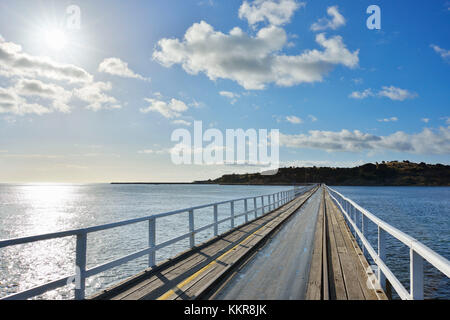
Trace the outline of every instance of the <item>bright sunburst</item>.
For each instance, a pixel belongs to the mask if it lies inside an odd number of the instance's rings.
[[[49,29],[44,31],[44,39],[45,43],[50,49],[54,50],[59,51],[63,49],[67,46],[68,42],[68,37],[66,33],[63,30],[54,28],[56,29]]]

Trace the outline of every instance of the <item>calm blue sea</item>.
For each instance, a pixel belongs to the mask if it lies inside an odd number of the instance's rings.
[[[287,190],[287,187],[265,186],[172,185],[116,185],[102,184],[80,185],[0,185],[0,239],[12,238],[78,228],[119,221],[202,204]],[[449,240],[450,236],[450,188],[428,187],[337,187],[338,191],[348,196],[379,217],[421,241],[446,258],[450,258]],[[0,249],[0,297],[73,274],[75,238],[67,238],[52,240]],[[148,227],[147,222],[91,234],[88,238],[88,268],[148,247]],[[126,277],[145,269],[149,260],[146,256],[88,279],[86,293],[91,294]],[[389,245],[388,264],[399,278],[408,286],[409,251],[391,239]],[[157,220],[157,244],[187,232],[187,214]],[[427,266],[426,296],[430,298],[450,298],[450,285],[448,279]],[[188,248],[187,240],[158,251],[156,260],[160,261]],[[209,209],[197,211],[195,218],[196,227],[212,223],[212,213]],[[61,289],[43,295],[47,299],[66,299],[72,297],[72,290]],[[198,234],[198,243],[212,237],[212,229]],[[229,215],[229,209],[219,207],[219,218]],[[224,223],[218,231],[223,232],[230,227]],[[237,214],[244,209],[240,206],[236,206]],[[376,244],[375,229],[371,241]]]

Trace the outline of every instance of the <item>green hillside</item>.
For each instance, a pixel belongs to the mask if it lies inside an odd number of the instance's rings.
[[[352,168],[308,167],[294,167],[280,168],[276,175],[246,174],[235,174],[225,175],[217,179],[204,181],[196,181],[196,183],[235,184],[254,184],[258,185],[285,184],[320,182],[330,185],[380,186],[450,186],[450,166],[439,164],[414,163],[407,161],[400,162],[396,161],[387,162],[373,164],[371,163]]]

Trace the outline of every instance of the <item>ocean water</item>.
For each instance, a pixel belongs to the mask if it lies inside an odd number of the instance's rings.
[[[93,184],[89,185],[0,185],[0,239],[6,239],[99,225],[213,202],[272,193],[288,189],[284,186],[157,185],[121,185]],[[446,258],[450,259],[450,187],[335,187],[339,191],[349,197],[382,219],[419,240]],[[75,237],[69,237],[0,249],[0,297],[27,289],[74,273],[75,259]],[[148,224],[144,222],[132,225],[94,233],[88,236],[88,249],[87,266],[90,268],[148,247]],[[143,257],[87,279],[87,295],[92,294],[147,267],[148,257]],[[405,286],[409,289],[409,250],[397,241],[388,237],[388,265]],[[425,263],[425,298],[450,299],[450,281]],[[181,214],[157,220],[157,244],[187,232],[188,214]],[[157,261],[161,261],[187,249],[188,243],[187,239],[157,252]],[[37,298],[54,299],[68,299],[74,297],[72,288],[66,287],[45,294]],[[195,215],[196,228],[213,222],[212,208],[197,211]],[[212,237],[212,229],[197,234],[197,244]],[[376,250],[376,228],[369,225],[369,239]],[[219,206],[219,219],[229,216],[229,206]],[[223,223],[218,232],[229,230],[229,223]],[[236,214],[243,211],[243,203],[235,205]],[[237,223],[243,222],[243,216]]]
[[[338,191],[356,202],[381,219],[407,234],[415,238],[447,259],[450,259],[450,187],[333,187]],[[410,286],[409,275],[409,248],[388,234],[387,239],[387,265],[409,291]],[[450,299],[450,280],[429,264],[424,263],[424,294],[426,299]],[[377,250],[377,230],[375,225],[370,222],[368,231],[369,241],[375,250]],[[394,298],[399,297],[393,293]]]
[[[0,185],[0,240],[81,228],[126,220],[189,207],[250,196],[264,195],[291,189],[287,186],[230,186],[208,185],[119,185],[101,184],[79,185]],[[2,297],[73,274],[75,270],[75,237],[67,237],[4,248],[0,248],[0,297]],[[87,242],[87,269],[91,268],[148,247],[148,222],[136,224],[89,234]],[[92,294],[116,282],[143,270],[148,266],[148,255],[87,279],[86,288],[87,295]],[[156,242],[161,243],[188,232],[188,214],[184,213],[156,220]],[[156,260],[161,261],[189,248],[188,238],[177,243],[157,251]],[[195,228],[213,223],[213,208],[195,210]],[[52,299],[73,299],[73,291],[69,286],[45,294],[37,298]],[[196,243],[201,243],[213,236],[213,230],[209,229],[196,235]],[[219,220],[230,216],[230,204],[218,206]],[[235,203],[235,214],[244,212],[243,201]],[[230,222],[225,222],[219,226],[219,234],[230,228]],[[236,219],[236,225],[244,222],[244,216]],[[253,201],[249,201],[249,210],[253,209]]]

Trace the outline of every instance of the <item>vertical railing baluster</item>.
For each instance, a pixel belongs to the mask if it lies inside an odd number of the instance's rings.
[[[386,233],[379,225],[378,228],[378,255],[379,259],[385,263],[386,261]],[[384,291],[386,290],[386,278],[384,274],[380,268],[378,266],[378,280],[379,284]]]
[[[264,204],[264,196],[261,196],[262,206],[262,213],[264,216],[265,211]]]
[[[275,199],[275,194],[272,195],[273,201],[273,210],[277,209],[276,208],[276,199],[275,201],[276,197]]]
[[[75,292],[75,300],[81,300],[85,299],[86,268],[87,252],[87,234],[84,232],[76,235],[76,261]]]
[[[366,220],[365,216],[361,211],[362,227],[362,233],[365,239],[366,238],[367,240],[367,235],[368,221]],[[366,251],[364,243],[363,243],[361,239],[362,251],[364,256],[366,252]]]
[[[234,210],[234,201],[231,201],[230,203],[231,219],[231,228],[234,228],[235,224],[235,219],[234,215],[235,217]]]
[[[194,220],[194,210],[190,209],[192,210],[189,210],[189,228],[190,238],[189,236],[190,244],[190,248],[193,248],[195,245]]]
[[[255,220],[257,217],[257,198],[255,197],[253,198],[254,202],[254,208]]]
[[[410,252],[410,288],[411,292],[410,292],[412,300],[424,300],[424,283],[423,279],[424,275],[423,264],[423,258],[412,249],[411,247]]]
[[[248,203],[246,198],[244,201],[245,220],[246,224],[248,221]]]
[[[156,243],[156,218],[152,218],[148,220],[149,224],[149,245],[150,249],[154,249],[149,253],[149,267],[152,267],[156,265],[155,257],[156,255],[155,249]]]
[[[214,206],[214,236],[217,236],[218,234],[218,206],[216,203]]]

